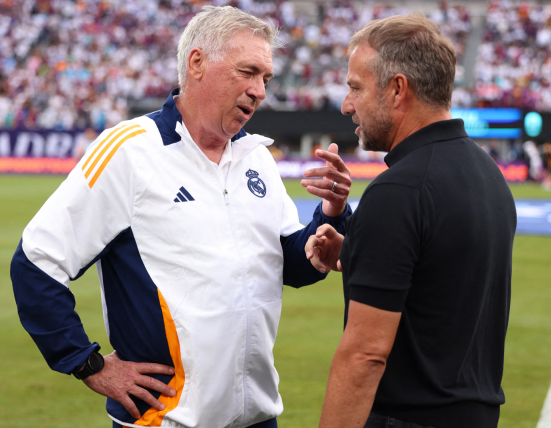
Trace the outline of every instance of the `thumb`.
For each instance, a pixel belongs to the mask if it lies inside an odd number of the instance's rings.
[[[337,268],[339,272],[342,272],[342,265],[340,259],[337,262]]]

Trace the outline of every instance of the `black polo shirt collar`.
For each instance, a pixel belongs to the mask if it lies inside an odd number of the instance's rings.
[[[468,137],[464,127],[464,123],[462,119],[453,119],[449,120],[439,121],[422,128],[409,136],[401,142],[385,156],[384,160],[389,168],[404,158],[413,151],[425,145],[440,141],[444,141],[459,138]]]

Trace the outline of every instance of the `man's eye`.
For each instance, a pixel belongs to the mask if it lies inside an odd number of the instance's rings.
[[[264,80],[264,86],[265,88],[268,87],[269,83],[270,82],[266,80],[265,82]]]
[[[244,70],[241,71],[241,72],[246,75],[248,76],[252,76],[253,74],[252,72]]]

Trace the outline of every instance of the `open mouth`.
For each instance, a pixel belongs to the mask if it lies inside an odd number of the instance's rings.
[[[252,114],[253,110],[253,109],[250,108],[245,106],[238,106],[238,107],[244,114],[248,116],[248,115]]]

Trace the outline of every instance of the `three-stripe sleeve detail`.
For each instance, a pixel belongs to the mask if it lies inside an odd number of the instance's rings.
[[[124,125],[111,131],[108,136],[97,145],[85,162],[82,167],[82,171],[84,171],[84,175],[87,180],[94,173],[88,184],[91,189],[109,162],[122,144],[135,136],[147,132],[137,124],[135,125]]]

